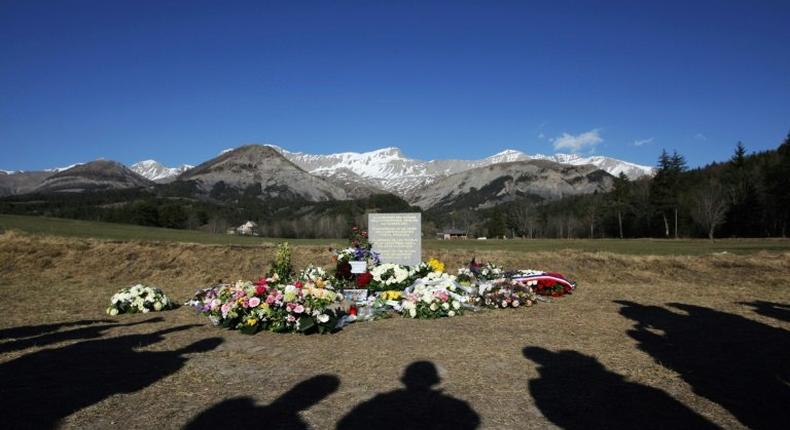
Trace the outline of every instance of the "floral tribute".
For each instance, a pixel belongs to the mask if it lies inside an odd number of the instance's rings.
[[[380,259],[378,253],[372,251],[372,244],[368,240],[368,232],[356,226],[351,228],[350,241],[350,247],[338,250],[335,255],[337,263],[347,263],[353,261],[367,261],[369,266],[374,266],[380,264]]]
[[[125,313],[146,313],[154,311],[161,311],[176,308],[175,304],[167,297],[161,289],[139,284],[131,287],[122,289],[112,296],[110,306],[106,309],[106,313],[113,316]]]
[[[413,280],[413,273],[408,267],[389,263],[376,266],[369,272],[371,277],[368,288],[375,291],[394,290],[403,290],[412,284]]]
[[[496,309],[527,307],[541,301],[551,301],[537,296],[561,296],[572,292],[576,284],[558,273],[529,270],[507,272],[491,262],[479,263],[474,259],[455,276],[445,272],[445,265],[435,258],[412,267],[380,263],[366,240],[367,232],[354,228],[352,232],[352,246],[335,254],[338,269],[333,273],[318,266],[310,265],[298,273],[294,273],[287,244],[279,245],[269,276],[256,282],[240,281],[232,284],[224,283],[200,291],[188,303],[210,319],[213,324],[251,334],[264,330],[276,332],[323,333],[333,332],[354,321],[367,321],[399,315],[416,319],[432,319],[462,315],[465,311],[483,308]],[[342,265],[359,259],[368,262],[368,271],[354,274],[340,270]]]
[[[200,291],[188,303],[210,319],[214,325],[239,330],[250,335],[264,329],[275,332],[328,333],[336,328],[340,313],[335,306],[341,297],[328,286],[313,282],[304,283],[300,281],[281,283],[275,278],[262,278],[258,282],[240,281],[233,284],[221,284]]]
[[[507,279],[503,279],[481,286],[479,292],[482,305],[492,309],[501,308],[517,308],[521,306],[531,306],[535,303],[537,299],[536,295],[528,281],[518,281]]]
[[[402,315],[412,318],[427,319],[431,319],[443,317],[451,317],[463,314],[463,305],[467,300],[466,298],[453,280],[444,279],[438,281],[418,282],[407,290],[400,305]]]

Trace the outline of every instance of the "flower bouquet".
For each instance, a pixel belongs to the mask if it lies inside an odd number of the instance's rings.
[[[402,315],[406,317],[422,319],[431,319],[445,317],[451,317],[462,314],[467,297],[463,295],[463,291],[452,281],[446,280],[427,282],[419,281],[405,291],[399,307]]]
[[[523,305],[530,306],[536,302],[536,296],[532,289],[528,284],[529,281],[523,282],[502,279],[482,286],[480,292],[480,297],[483,305],[490,308],[516,308]]]
[[[346,265],[350,266],[350,274],[356,274],[365,272],[369,266],[380,264],[379,254],[372,250],[372,245],[368,240],[368,233],[355,225],[352,229],[350,238],[351,246],[336,252],[335,258],[338,265],[338,271],[341,271],[340,265]],[[342,273],[346,271],[344,266]]]
[[[175,304],[167,297],[161,289],[138,284],[131,287],[122,289],[112,296],[111,301],[111,305],[106,309],[106,313],[113,316],[125,313],[147,313],[153,311],[161,311],[176,308]]]
[[[370,272],[371,278],[367,288],[375,291],[394,290],[403,290],[412,284],[412,279],[413,273],[408,267],[390,263],[386,263],[374,267]]]
[[[262,330],[277,332],[325,333],[333,331],[337,326],[341,313],[336,307],[341,298],[331,287],[323,287],[313,281],[305,283],[298,281],[292,283],[280,284],[275,279],[262,279],[257,282],[239,281],[234,284],[221,284],[200,291],[188,303],[210,319],[214,325],[239,330],[244,333],[252,334]]]

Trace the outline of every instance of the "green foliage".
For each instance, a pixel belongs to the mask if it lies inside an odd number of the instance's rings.
[[[291,251],[288,242],[281,242],[277,246],[275,258],[270,271],[272,276],[277,276],[282,282],[289,282],[293,277],[293,268],[291,258]]]

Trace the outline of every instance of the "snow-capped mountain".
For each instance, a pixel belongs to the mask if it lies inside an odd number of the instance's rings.
[[[444,177],[471,169],[497,164],[520,161],[537,160],[545,160],[577,166],[589,164],[616,176],[622,172],[632,179],[652,174],[652,168],[603,156],[583,157],[572,154],[557,154],[552,156],[538,155],[531,156],[520,151],[509,149],[480,160],[433,160],[427,161],[412,159],[405,156],[399,148],[390,147],[363,153],[348,152],[325,155],[317,155],[298,152],[291,152],[279,147],[270,145],[293,163],[313,174],[330,178],[341,176],[347,180],[350,171],[371,185],[387,191],[393,192],[409,199],[418,190]]]
[[[159,182],[166,182],[173,179],[182,173],[195,166],[184,164],[178,167],[167,167],[154,160],[144,160],[130,166],[130,169],[136,173],[152,181]]]
[[[46,169],[43,171],[57,173],[65,171],[84,164],[85,163],[76,163],[63,167],[58,167],[54,168]]]
[[[493,164],[504,162],[521,161],[539,159],[553,161],[558,163],[578,166],[581,165],[592,165],[613,175],[618,176],[623,173],[632,180],[653,174],[653,168],[648,166],[641,165],[625,161],[603,156],[594,156],[584,157],[577,154],[564,154],[560,153],[549,156],[541,154],[529,155],[516,150],[509,149],[487,158],[483,161]]]

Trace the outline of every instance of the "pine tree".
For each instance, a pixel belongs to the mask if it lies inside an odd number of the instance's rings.
[[[650,193],[651,202],[656,210],[661,214],[664,226],[665,237],[670,237],[669,215],[674,212],[675,238],[678,238],[678,212],[681,174],[685,171],[686,167],[685,158],[675,150],[671,156],[663,149],[657,167],[657,172],[651,184]]]
[[[624,237],[623,224],[623,212],[630,206],[631,188],[631,182],[625,174],[621,172],[619,176],[614,179],[612,191],[610,195],[610,204],[617,216],[619,232],[619,236],[622,240]]]

